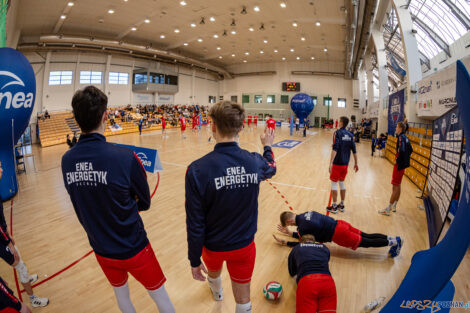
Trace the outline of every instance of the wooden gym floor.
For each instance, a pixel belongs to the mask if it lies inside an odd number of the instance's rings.
[[[389,217],[378,215],[377,210],[387,205],[391,190],[390,184],[392,165],[384,158],[370,156],[370,142],[364,141],[358,144],[359,172],[354,174],[351,166],[347,180],[346,212],[333,216],[347,221],[365,232],[379,232],[404,238],[405,244],[401,255],[395,261],[387,257],[388,248],[348,250],[333,244],[328,245],[331,251],[330,269],[336,284],[338,296],[338,313],[358,312],[370,301],[381,296],[389,298],[397,288],[408,268],[413,254],[429,246],[425,213],[418,208],[417,189],[406,177],[403,181],[402,196],[396,213]],[[257,257],[252,284],[252,296],[253,312],[295,312],[296,283],[288,274],[286,260],[291,248],[278,246],[273,240],[280,213],[292,207],[297,213],[312,210],[324,213],[328,202],[330,186],[328,172],[332,131],[313,129],[315,133],[305,138],[290,138],[287,129],[278,130],[275,142],[285,139],[297,139],[303,142],[292,149],[274,148],[278,171],[271,181],[262,183],[259,199],[259,219],[256,239]],[[169,138],[163,139],[160,132],[109,137],[110,141],[158,149],[164,168],[157,193],[153,199],[151,209],[142,215],[149,238],[167,278],[166,288],[178,312],[234,312],[234,304],[229,277],[225,269],[222,275],[225,296],[222,302],[213,301],[207,284],[192,280],[187,254],[184,200],[184,177],[187,165],[212,150],[215,142],[208,142],[209,132],[203,128],[200,133],[187,132],[187,139],[183,140],[178,130],[168,133]],[[36,164],[36,173],[31,159],[27,160],[27,174],[19,175],[20,193],[14,200],[13,219],[14,238],[31,273],[38,273],[41,281],[66,267],[89,252],[90,248],[86,235],[76,217],[63,183],[60,167],[61,157],[67,149],[66,145],[45,148],[33,147]],[[32,312],[119,312],[112,289],[92,254],[57,276],[35,288],[36,295],[50,297],[49,307],[36,309]],[[453,279],[456,289],[455,301],[470,301],[470,258],[468,254]],[[156,307],[142,286],[130,277],[131,297],[138,312],[157,312]],[[245,149],[257,152],[263,150],[258,138],[263,128],[244,130],[240,136],[240,145]],[[272,280],[281,282],[284,289],[281,299],[275,303],[263,299],[262,286]],[[12,269],[3,263],[0,274],[16,292]],[[148,179],[152,192],[157,180],[157,174],[150,174]],[[10,204],[4,203],[6,220],[10,222]]]

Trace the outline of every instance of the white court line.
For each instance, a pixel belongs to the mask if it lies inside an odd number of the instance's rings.
[[[312,139],[314,138],[312,137],[302,142],[296,146],[280,156],[274,159],[277,161],[278,161],[285,156],[296,149],[303,144],[311,140]]]
[[[187,167],[187,165],[177,164],[179,163],[173,163],[169,162],[161,161],[162,164],[173,165],[173,166],[182,167]]]
[[[161,130],[157,130],[152,132],[147,132],[139,136],[143,136],[158,135],[162,135]],[[178,131],[165,131],[165,135],[167,133],[175,133]]]
[[[273,184],[281,185],[286,186],[298,188],[312,190],[316,190],[316,188],[314,187],[310,187],[298,185],[295,185],[283,183],[271,181],[269,181]]]

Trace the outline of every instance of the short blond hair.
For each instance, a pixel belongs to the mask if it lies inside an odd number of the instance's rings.
[[[300,241],[300,242],[305,243],[314,243],[316,241],[314,236],[310,234],[308,234],[301,236]]]
[[[245,111],[243,107],[239,104],[228,101],[220,101],[212,106],[209,112],[209,116],[212,120],[216,126],[221,135],[225,137],[232,137],[237,135],[242,129],[245,117]]]

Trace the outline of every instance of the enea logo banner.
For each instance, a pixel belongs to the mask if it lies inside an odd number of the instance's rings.
[[[146,171],[153,173],[163,170],[160,159],[159,158],[158,151],[154,149],[152,149],[128,145],[117,144],[115,143],[117,145],[129,148],[130,149],[135,152],[137,156],[141,162]]]
[[[28,125],[33,109],[35,101],[36,86],[35,75],[32,67],[24,55],[14,49],[6,48],[0,48],[0,151],[0,160],[2,161],[3,177],[0,183],[0,196],[4,201],[14,196],[18,190],[17,183],[15,165],[13,157],[13,147],[18,141],[21,136]]]

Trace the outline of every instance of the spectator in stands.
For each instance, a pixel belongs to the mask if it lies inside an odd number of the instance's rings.
[[[405,134],[408,133],[409,126],[408,121],[406,115],[407,114],[404,114],[404,118],[403,122],[405,126],[404,132]]]
[[[139,134],[140,136],[142,132],[143,123],[143,119],[140,119],[138,124]]]
[[[71,147],[72,149],[73,145],[72,142],[70,138],[70,136],[68,133],[66,137],[66,142],[70,149]]]
[[[47,109],[46,109],[44,114],[44,118],[47,119],[49,118],[49,120],[51,116],[50,115]]]

